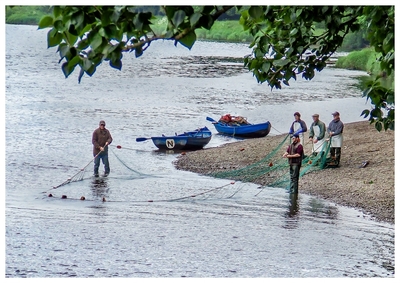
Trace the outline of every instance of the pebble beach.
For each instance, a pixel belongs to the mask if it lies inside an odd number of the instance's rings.
[[[376,220],[394,224],[394,196],[395,186],[394,175],[395,171],[394,150],[394,131],[378,132],[367,120],[362,122],[346,123],[343,131],[344,139],[340,166],[336,168],[328,168],[307,173],[300,178],[299,185],[299,193],[312,195],[342,205],[355,208]],[[240,168],[261,160],[283,140],[286,134],[253,139],[248,139],[211,148],[190,152],[186,152],[178,157],[174,163],[177,169],[189,171],[205,175]],[[261,185],[266,185],[261,177],[254,182]],[[311,149],[311,144],[305,144],[305,152]],[[367,166],[361,166],[366,162]]]

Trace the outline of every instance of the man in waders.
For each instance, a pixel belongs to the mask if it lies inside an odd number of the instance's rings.
[[[330,138],[330,156],[331,162],[327,164],[330,166],[339,166],[341,153],[341,149],[343,141],[343,137],[342,133],[343,131],[344,125],[340,119],[340,115],[337,111],[333,113],[332,112],[333,118],[328,127],[329,140]]]
[[[301,143],[300,144],[300,139],[298,134],[294,134],[292,137],[292,142],[287,149],[288,150],[284,153],[283,158],[288,158],[289,165],[290,169],[289,174],[290,172],[290,193],[294,194],[298,194],[298,183],[302,161],[303,155],[303,147]]]
[[[300,143],[304,145],[304,137],[303,133],[307,132],[307,128],[306,123],[302,120],[300,118],[301,116],[299,112],[295,112],[294,115],[294,120],[290,128],[289,133],[290,135],[295,134],[297,134],[298,135],[300,139]]]
[[[314,114],[313,116],[312,114],[313,122],[310,127],[310,131],[309,138],[310,141],[313,145],[313,154],[316,155],[320,152],[322,151],[323,145],[326,141],[325,139],[326,137],[326,124],[319,120],[319,114]]]
[[[94,176],[97,177],[99,176],[99,172],[98,172],[100,164],[100,158],[104,165],[104,176],[106,176],[110,173],[110,169],[108,157],[108,146],[112,141],[112,137],[108,129],[105,128],[105,121],[99,121],[99,127],[93,132],[92,137],[93,150],[94,162]]]

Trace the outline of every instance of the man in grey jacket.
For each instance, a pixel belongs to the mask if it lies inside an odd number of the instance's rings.
[[[331,145],[330,152],[331,162],[327,165],[339,166],[341,153],[341,149],[343,142],[343,131],[344,125],[340,119],[340,115],[337,111],[333,113],[332,112],[333,118],[328,127],[328,134],[331,141]]]

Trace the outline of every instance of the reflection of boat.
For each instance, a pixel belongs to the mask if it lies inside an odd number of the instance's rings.
[[[271,123],[268,121],[264,123],[255,124],[251,124],[225,123],[220,121],[216,121],[208,116],[207,120],[212,122],[218,132],[222,134],[233,136],[252,138],[263,137],[268,135],[270,131],[271,127]]]
[[[151,137],[153,142],[159,149],[166,150],[194,150],[201,149],[208,144],[211,139],[212,135],[211,131],[207,127],[203,127],[190,132],[185,132],[181,134],[173,136],[165,136]],[[137,138],[136,141],[142,141],[150,138]]]

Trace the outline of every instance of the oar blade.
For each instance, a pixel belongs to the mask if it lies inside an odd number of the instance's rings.
[[[206,117],[206,121],[207,120],[211,122],[218,122],[216,121],[212,118],[210,117]]]
[[[149,139],[150,139],[152,138],[138,137],[140,138],[136,138],[136,142],[140,142],[145,141]]]

